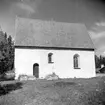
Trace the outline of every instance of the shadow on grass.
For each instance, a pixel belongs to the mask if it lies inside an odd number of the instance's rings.
[[[66,82],[60,81],[62,82],[57,82],[53,85],[55,86],[62,87],[69,86],[73,86],[77,84],[74,82]]]
[[[17,90],[22,88],[22,83],[20,82],[16,82],[18,83],[7,84],[3,85],[0,85],[0,96],[5,95],[11,92],[12,91]]]
[[[69,82],[59,81],[61,82],[56,82],[52,84],[50,84],[43,86],[45,88],[56,87],[65,88],[63,87],[75,86],[77,84],[74,82]]]

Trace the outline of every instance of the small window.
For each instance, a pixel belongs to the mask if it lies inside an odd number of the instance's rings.
[[[52,59],[53,53],[49,53],[48,56],[48,63],[53,63]]]
[[[75,54],[73,58],[74,62],[74,69],[80,69],[79,64],[79,55],[77,54]]]

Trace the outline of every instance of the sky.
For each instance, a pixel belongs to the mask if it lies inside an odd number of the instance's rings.
[[[90,35],[95,46],[96,50],[96,54],[100,54],[105,55],[105,0],[0,0],[0,25],[3,31],[10,35],[14,38],[15,32],[15,20],[17,16],[20,17],[36,19],[47,20],[52,20],[60,22],[79,23],[83,23],[85,24]]]

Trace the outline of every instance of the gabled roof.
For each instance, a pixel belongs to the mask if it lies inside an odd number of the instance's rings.
[[[19,18],[19,16],[16,20],[16,31],[15,42],[15,46],[32,46],[49,47],[56,47],[73,48],[85,48],[94,49],[94,46],[90,37],[84,24],[74,23],[67,23],[51,21],[44,21],[36,19]]]

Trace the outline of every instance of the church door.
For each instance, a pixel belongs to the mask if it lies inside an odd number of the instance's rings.
[[[36,62],[33,66],[33,75],[37,78],[39,78],[39,64],[37,63]]]

